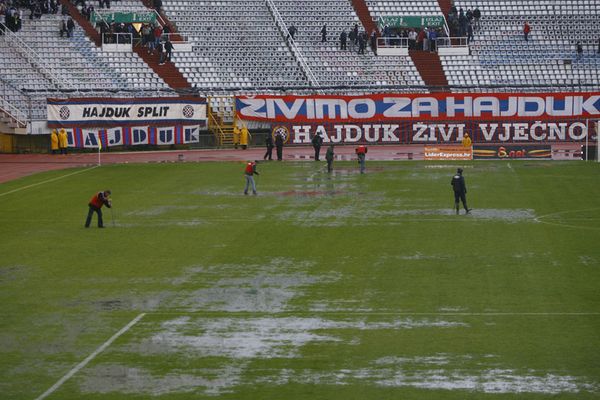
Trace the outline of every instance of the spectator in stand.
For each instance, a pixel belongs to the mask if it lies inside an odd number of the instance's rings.
[[[411,29],[408,34],[408,37],[409,49],[412,50],[416,49],[417,38],[417,34],[415,30],[413,29]]]
[[[67,21],[68,20],[64,19],[60,21],[60,37],[62,37],[68,32],[67,25]]]
[[[148,26],[146,38],[146,40],[148,51],[148,53],[152,53],[154,50],[154,32],[153,28],[149,23]]]
[[[473,28],[478,31],[480,28],[480,23],[481,13],[478,7],[477,6],[473,12],[474,21],[474,25]]]
[[[288,34],[287,39],[290,39],[295,40],[295,35],[297,31],[297,29],[292,23],[288,29]]]
[[[467,31],[467,44],[471,44],[469,43],[474,39],[473,30],[473,26],[472,24],[468,24]]]
[[[141,36],[142,40],[141,41],[142,47],[146,47],[148,45],[148,41],[150,30],[149,25],[144,23],[141,29]]]
[[[173,49],[173,46],[169,39],[167,37],[164,47],[166,54],[166,60],[170,62],[171,62],[171,58]]]
[[[429,40],[429,31],[427,27],[424,27],[423,32],[424,32],[423,41],[423,51],[429,51],[430,47]]]
[[[162,0],[153,0],[153,8],[160,14],[162,7]]]
[[[371,32],[370,41],[371,48],[375,56],[376,54],[377,56],[377,33],[375,29]]]
[[[74,28],[75,26],[73,19],[70,17],[69,16],[67,23],[67,37],[72,37]]]
[[[348,36],[350,43],[350,50],[353,51],[354,51],[355,45],[355,33],[353,29],[350,29]]]
[[[425,30],[423,29],[421,29],[417,37],[417,43],[418,49],[424,50],[424,44],[425,34]]]
[[[531,32],[531,28],[527,21],[525,21],[523,28],[523,32],[525,41],[528,41],[528,37],[530,32]]]
[[[472,23],[473,17],[473,11],[472,13],[471,9],[468,9],[465,15],[467,19],[468,24],[469,23]]]
[[[576,45],[577,59],[581,59],[583,54],[583,49],[582,45],[580,41],[577,41]]]
[[[354,45],[356,45],[358,44],[359,36],[359,29],[358,24],[355,23],[353,28],[354,36]]]
[[[327,41],[327,29],[326,24],[324,24],[320,32],[321,34],[321,42],[323,43]]]
[[[159,42],[156,47],[157,53],[158,51],[159,61],[159,65],[163,65],[165,60],[165,55],[162,42],[159,41]]]
[[[431,28],[429,31],[429,36],[430,50],[431,52],[435,52],[436,50],[436,46],[437,32],[435,28]]]
[[[347,35],[345,31],[343,30],[340,35],[340,49],[343,50],[347,50]]]
[[[365,50],[367,41],[366,36],[366,32],[361,32],[359,35],[359,47],[358,54],[365,54]]]
[[[458,19],[459,31],[459,36],[463,37],[464,35],[465,37],[466,33],[468,21],[464,13],[462,7],[459,11]]]
[[[160,42],[161,40],[162,33],[163,33],[161,25],[158,22],[156,26],[154,29],[154,47],[156,48]]]

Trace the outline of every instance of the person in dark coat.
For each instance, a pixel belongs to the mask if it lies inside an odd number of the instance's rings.
[[[326,24],[324,24],[320,32],[321,34],[321,42],[323,43],[327,41],[327,29]]]
[[[370,37],[370,45],[372,50],[375,55],[377,55],[377,34],[375,30],[373,30]]]
[[[345,31],[342,31],[340,35],[340,49],[342,50],[346,50],[347,48],[347,35]]]
[[[334,157],[334,146],[332,143],[328,148],[326,153],[327,169],[330,174],[332,172],[332,168]]]
[[[323,141],[323,139],[319,133],[316,133],[313,137],[311,141],[312,144],[315,152],[314,155],[315,161],[319,161],[320,159],[320,151]]]
[[[292,23],[288,29],[288,34],[287,38],[289,41],[290,37],[292,40],[295,40],[295,35],[297,31],[297,29]]]
[[[275,139],[275,143],[277,155],[277,159],[278,161],[282,161],[283,147],[284,142],[283,137],[280,133],[277,133]]]
[[[360,33],[362,34],[359,34],[359,44],[358,42],[359,47],[358,54],[365,54],[366,42],[365,34],[364,33]]]
[[[72,18],[70,17],[69,16],[67,23],[67,37],[72,37],[75,24]]]
[[[165,55],[162,42],[159,41],[156,47],[159,57],[159,65],[163,65],[165,61]]]
[[[273,141],[271,134],[268,134],[265,140],[266,150],[266,152],[263,158],[265,160],[272,160],[272,151],[274,146]]]
[[[459,215],[459,200],[462,201],[463,206],[467,215],[472,210],[467,207],[466,195],[467,191],[465,180],[462,174],[464,169],[458,168],[456,173],[453,177],[451,181],[451,186],[453,187],[455,202],[455,206],[456,214]]]
[[[168,37],[164,45],[164,49],[166,54],[166,60],[170,62],[172,54],[173,46]]]

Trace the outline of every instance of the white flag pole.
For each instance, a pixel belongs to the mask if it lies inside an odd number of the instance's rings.
[[[100,132],[98,132],[98,166],[101,166],[101,141]]]

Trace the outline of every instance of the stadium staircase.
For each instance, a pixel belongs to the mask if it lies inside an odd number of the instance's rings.
[[[133,51],[139,55],[154,72],[163,79],[165,83],[173,89],[191,89],[190,85],[172,62],[166,62],[162,65],[159,65],[159,56],[156,54],[148,54],[147,50],[139,46],[134,46]],[[102,44],[101,35],[94,27],[78,10],[69,0],[60,0],[63,7],[67,7],[72,18],[83,28],[86,33],[99,48]]]
[[[378,32],[377,26],[373,19],[365,0],[352,0],[351,3],[366,32],[370,33],[374,30]]]
[[[440,59],[437,53],[432,53],[421,51],[410,50],[409,54],[425,85],[429,86],[431,91],[443,91],[444,89],[436,87],[441,86],[447,86],[448,84]],[[365,0],[352,0],[351,2],[362,24],[367,32],[371,32],[378,29]],[[451,4],[451,0],[438,0],[440,8],[447,7],[449,12]]]
[[[452,0],[437,0],[440,8],[444,15],[447,20],[448,16],[448,12],[449,13],[452,6],[453,2]]]
[[[82,27],[88,37],[95,43],[97,47],[101,47],[102,43],[101,35],[83,15],[79,11],[74,4],[67,0],[60,0],[61,5],[67,8],[71,17],[78,25]]]
[[[3,99],[0,98],[0,132],[11,134],[27,134],[27,117],[21,113],[14,107],[8,103]]]
[[[233,135],[234,127],[236,123],[235,119],[227,118],[226,114],[219,112],[219,107],[213,107],[214,101],[227,101],[226,99],[222,98],[211,97],[208,103],[207,111],[208,121],[208,129],[215,137],[215,142],[220,147],[229,147],[233,146]]]
[[[412,59],[424,82],[430,89],[430,91],[446,91],[445,87],[449,84],[446,77],[439,57],[436,52],[430,52],[419,50],[409,50],[409,54]]]

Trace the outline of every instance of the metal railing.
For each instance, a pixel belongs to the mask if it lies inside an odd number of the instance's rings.
[[[283,35],[283,36],[287,38],[287,41],[291,48],[293,53],[307,77],[310,84],[318,89],[320,86],[319,81],[312,71],[298,46],[296,44],[294,40],[289,33],[288,28],[280,14],[276,6],[272,0],[266,0],[267,6],[271,11],[278,27]]]
[[[77,91],[79,90],[74,84],[59,73],[52,67],[47,65],[47,60],[39,56],[38,53],[34,50],[17,35],[0,22],[4,29],[4,35],[5,41],[9,42],[20,51],[19,52],[27,59],[27,61],[42,73],[57,89]]]
[[[409,39],[404,37],[378,37],[377,40],[377,48],[409,48]]]
[[[10,109],[11,117],[15,119],[20,124],[26,124],[30,117],[31,97],[23,93],[17,88],[10,83],[0,78],[0,98],[3,102],[2,107],[8,115]],[[12,103],[7,100],[10,98],[14,98],[19,102],[26,105],[27,112],[23,111]]]
[[[468,47],[468,42],[467,37],[438,37],[436,40],[436,48],[458,47]]]
[[[188,37],[189,36],[178,33],[163,33],[161,37],[162,40],[164,41],[168,40],[173,43],[187,43],[188,41]],[[173,40],[173,38],[181,38],[181,40]]]
[[[27,127],[27,115],[14,106],[5,99],[0,96],[0,110],[6,114],[12,119],[16,122],[19,127]]]

